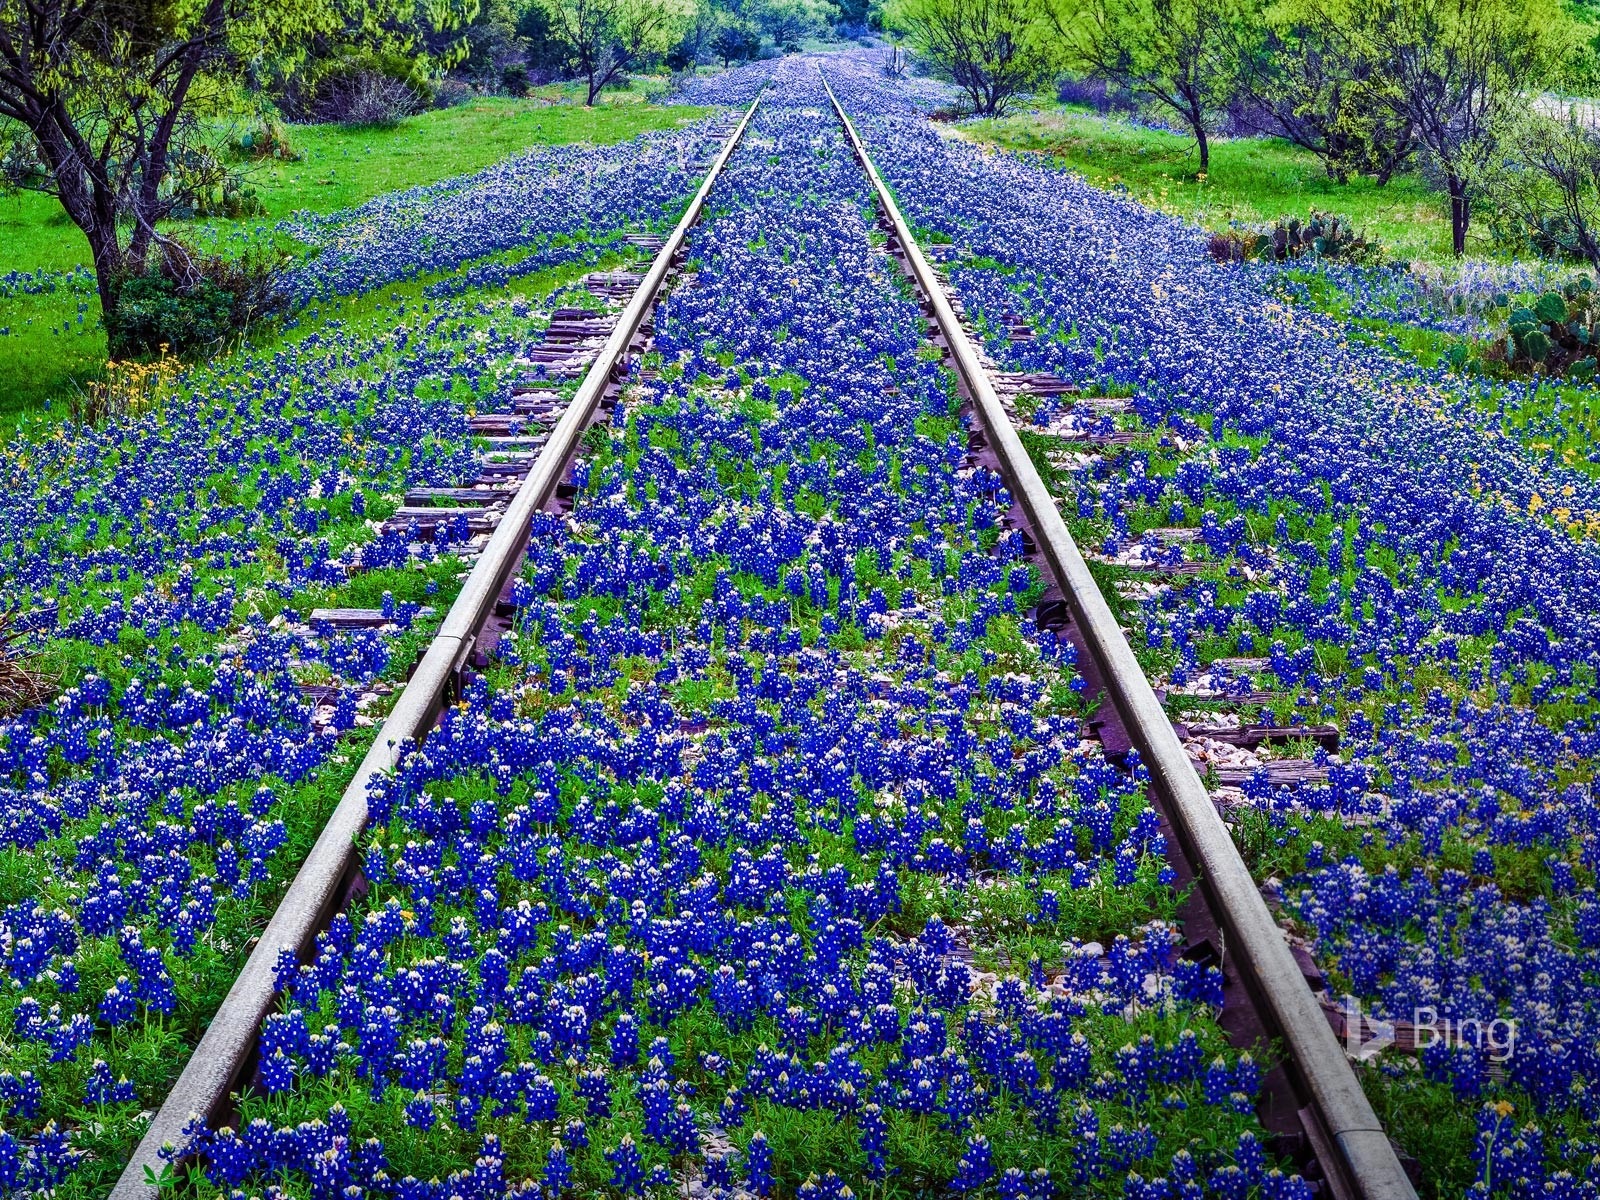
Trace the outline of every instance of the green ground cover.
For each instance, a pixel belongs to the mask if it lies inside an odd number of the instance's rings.
[[[421,114],[390,129],[292,126],[288,135],[299,162],[268,160],[250,166],[248,182],[265,205],[265,217],[238,222],[189,222],[179,226],[200,240],[216,238],[224,244],[252,236],[271,236],[272,225],[296,211],[329,212],[359,204],[381,194],[476,171],[529,147],[583,141],[607,143],[629,139],[647,131],[686,123],[706,114],[704,109],[645,103],[649,88],[610,93],[592,110],[572,102],[567,89],[541,89],[528,99],[484,97],[458,107]],[[90,281],[42,295],[0,296],[0,416],[34,409],[101,375],[106,352],[97,299]],[[88,261],[88,244],[51,197],[30,193],[0,196],[0,278],[11,272],[68,271]]]
[[[1450,227],[1443,201],[1414,173],[1401,174],[1381,188],[1366,178],[1341,184],[1329,177],[1317,157],[1278,138],[1220,138],[1212,142],[1210,172],[1201,177],[1193,138],[1135,125],[1123,119],[1102,117],[1085,108],[1045,103],[1037,110],[961,124],[958,135],[1010,149],[1040,152],[1056,158],[1097,186],[1123,190],[1145,204],[1212,229],[1225,229],[1231,222],[1262,223],[1315,208],[1350,217],[1359,231],[1377,239],[1395,256],[1440,261],[1450,258]]]

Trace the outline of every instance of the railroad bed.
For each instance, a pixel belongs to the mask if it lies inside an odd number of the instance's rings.
[[[476,547],[470,574],[353,781],[118,1186],[117,1197],[149,1196],[151,1174],[175,1165],[184,1191],[217,1196],[284,1178],[313,1195],[482,1196],[604,1190],[811,1196],[981,1189],[1016,1198],[1105,1190],[1131,1196],[1410,1197],[1411,1190],[1292,954],[1194,770],[1215,747],[1336,738],[1334,730],[1176,729],[1166,718],[1010,422],[1017,395],[1068,395],[1067,384],[1039,374],[993,378],[822,80],[789,79],[745,115],[647,274],[590,277],[588,291],[622,310],[561,309],[510,410],[473,418],[492,450],[470,486],[414,491],[383,533],[413,543],[445,526]],[[357,628],[389,614],[340,609],[312,621]],[[546,385],[584,373],[570,404]]]

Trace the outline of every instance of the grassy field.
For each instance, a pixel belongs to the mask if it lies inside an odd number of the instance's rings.
[[[265,161],[250,167],[248,181],[264,203],[266,216],[239,222],[195,222],[182,226],[200,238],[243,232],[269,233],[272,225],[296,210],[326,212],[356,205],[381,194],[478,170],[532,145],[626,140],[646,131],[685,123],[705,114],[702,109],[644,103],[644,89],[608,93],[597,108],[585,109],[561,89],[546,89],[525,100],[485,97],[455,108],[424,113],[390,129],[348,129],[332,126],[290,126],[289,140],[300,161]],[[0,299],[0,415],[32,408],[61,395],[104,370],[105,345],[92,288]],[[65,271],[88,261],[87,243],[53,199],[35,193],[0,196],[0,277],[14,271]]]
[[[1039,111],[961,124],[959,134],[981,142],[1053,155],[1096,186],[1125,189],[1141,202],[1213,229],[1225,228],[1232,220],[1260,223],[1315,208],[1352,218],[1358,230],[1379,240],[1397,257],[1441,261],[1450,257],[1450,230],[1446,208],[1438,194],[1429,191],[1415,174],[1400,175],[1382,188],[1363,178],[1342,185],[1330,178],[1317,157],[1276,138],[1219,139],[1212,142],[1210,171],[1201,178],[1193,139],[1100,116],[1089,110],[1046,103]],[[1468,248],[1484,254],[1486,245]]]

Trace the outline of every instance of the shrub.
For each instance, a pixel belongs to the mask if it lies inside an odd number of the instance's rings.
[[[1252,226],[1236,223],[1228,230],[1212,235],[1207,248],[1218,262],[1236,262],[1259,258],[1282,262],[1301,258],[1312,257],[1364,263],[1377,263],[1383,259],[1382,246],[1358,233],[1347,219],[1313,209],[1304,221],[1297,217],[1282,218],[1270,225]]]
[[[168,174],[161,187],[166,198],[165,215],[176,221],[216,215],[249,216],[258,215],[263,208],[251,189],[246,197],[241,175],[207,146],[190,145],[182,148],[174,154]]]
[[[1208,248],[1213,258],[1220,262],[1236,262],[1265,257],[1266,247],[1270,245],[1270,238],[1258,231],[1244,227],[1236,227],[1228,230],[1212,234],[1208,242]]]
[[[527,66],[521,63],[510,63],[503,68],[501,74],[501,81],[503,89],[512,96],[525,96],[530,86],[530,78]]]
[[[1496,297],[1497,307],[1506,311],[1505,334],[1494,339],[1485,350],[1485,359],[1518,372],[1562,375],[1579,382],[1592,380],[1596,374],[1596,346],[1600,339],[1600,296],[1591,277],[1585,275],[1568,282],[1560,291],[1550,290],[1522,303],[1506,297]]]
[[[257,126],[243,132],[232,142],[231,147],[237,156],[253,160],[275,159],[286,162],[300,161],[301,156],[293,150],[282,122],[273,117],[266,117]]]
[[[393,127],[404,118],[420,111],[424,106],[418,94],[409,84],[375,72],[358,72],[340,76],[329,82],[320,94],[315,111],[319,120],[349,127]]]
[[[416,62],[402,55],[367,52],[317,60],[283,81],[277,96],[278,106],[290,120],[328,122],[352,126],[392,124],[433,104],[434,90]]]
[[[441,109],[453,108],[467,103],[474,99],[478,93],[467,81],[447,76],[436,85],[433,101],[434,107]]]
[[[55,691],[54,683],[38,666],[37,655],[24,646],[25,632],[14,609],[0,610],[0,718],[45,703]]]
[[[108,341],[113,359],[138,357],[167,352],[186,358],[213,352],[254,321],[280,310],[283,300],[276,285],[284,258],[268,248],[253,249],[238,259],[198,254],[181,243],[167,239],[155,268],[126,278],[119,285],[115,311],[107,321]]]
[[[177,220],[212,217],[235,219],[265,215],[265,206],[253,188],[246,184],[242,173],[224,162],[207,147],[189,147],[176,156],[165,184],[169,198],[167,216]]]

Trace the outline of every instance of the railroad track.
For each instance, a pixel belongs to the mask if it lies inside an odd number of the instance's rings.
[[[1414,1200],[1415,1191],[1301,969],[1233,842],[1229,833],[1019,437],[989,372],[839,100],[824,78],[827,95],[876,194],[890,246],[917,288],[968,405],[981,425],[972,447],[1001,474],[1017,501],[1016,524],[1025,531],[1035,561],[1053,585],[1041,603],[1036,622],[1074,643],[1089,690],[1103,694],[1111,710],[1093,727],[1110,757],[1134,748],[1150,775],[1149,794],[1160,812],[1179,876],[1178,887],[1199,883],[1183,916],[1188,955],[1224,966],[1229,985],[1223,1023],[1238,1045],[1251,1046],[1264,1036],[1280,1039],[1286,1051],[1283,1070],[1269,1074],[1263,1121],[1284,1140],[1281,1146],[1319,1175],[1336,1200]]]
[[[1344,1058],[1344,1053],[1195,770],[1012,426],[1001,391],[1054,386],[1047,379],[993,379],[838,100],[823,81],[830,101],[878,199],[889,247],[921,294],[931,341],[941,347],[978,424],[969,447],[977,463],[996,469],[1017,501],[1012,520],[1050,587],[1036,612],[1037,624],[1076,646],[1080,673],[1110,702],[1093,727],[1111,758],[1135,749],[1150,775],[1149,793],[1161,816],[1180,888],[1197,881],[1183,915],[1190,958],[1226,968],[1225,1028],[1240,1046],[1278,1038],[1286,1051],[1283,1067],[1269,1075],[1262,1118],[1287,1153],[1336,1200],[1414,1200],[1414,1190]],[[412,490],[390,526],[407,539],[425,538],[440,526],[489,537],[458,596],[190,1061],[153,1120],[112,1195],[117,1200],[148,1200],[163,1169],[162,1146],[179,1142],[194,1114],[216,1124],[252,1072],[260,1027],[277,994],[277,960],[285,949],[303,958],[317,935],[361,888],[355,848],[366,821],[369,783],[391,770],[407,746],[426,737],[472,667],[482,667],[509,614],[508,597],[538,511],[566,506],[572,493],[561,486],[589,425],[618,395],[628,360],[647,346],[650,313],[681,255],[684,240],[756,110],[758,99],[733,129],[681,221],[666,242],[639,241],[655,258],[643,277],[614,273],[589,279],[591,292],[627,303],[613,322],[581,309],[557,310],[532,378],[515,397],[513,412],[474,417],[474,431],[490,439],[491,453],[476,487]],[[366,610],[328,610],[312,617],[341,626],[372,623]],[[546,384],[581,373],[583,382],[565,408]]]
[[[491,438],[482,481],[504,489],[494,501],[465,517],[492,533],[435,635],[179,1078],[159,1108],[111,1194],[113,1200],[150,1200],[165,1169],[162,1147],[178,1144],[194,1115],[212,1119],[227,1111],[235,1088],[248,1079],[262,1022],[277,995],[276,970],[280,950],[303,953],[361,886],[355,844],[366,824],[369,783],[393,769],[405,747],[426,737],[474,661],[480,665],[504,622],[504,606],[530,536],[535,513],[571,499],[561,486],[587,428],[619,390],[630,360],[642,352],[655,299],[678,264],[685,238],[761,101],[757,98],[729,134],[700,187],[665,243],[649,237],[629,240],[656,255],[642,278],[610,271],[590,280],[596,295],[629,299],[614,320],[601,321],[585,310],[559,310],[551,316],[554,330],[538,360],[537,378],[519,388],[513,414],[478,420],[475,431]],[[412,492],[395,520],[406,532],[461,517],[463,510],[434,506],[440,501],[477,499],[478,489]],[[575,372],[589,359],[578,390],[551,427],[533,435],[522,431],[557,412],[555,397],[543,384]],[[329,610],[313,616],[353,625],[373,620],[366,610]]]

